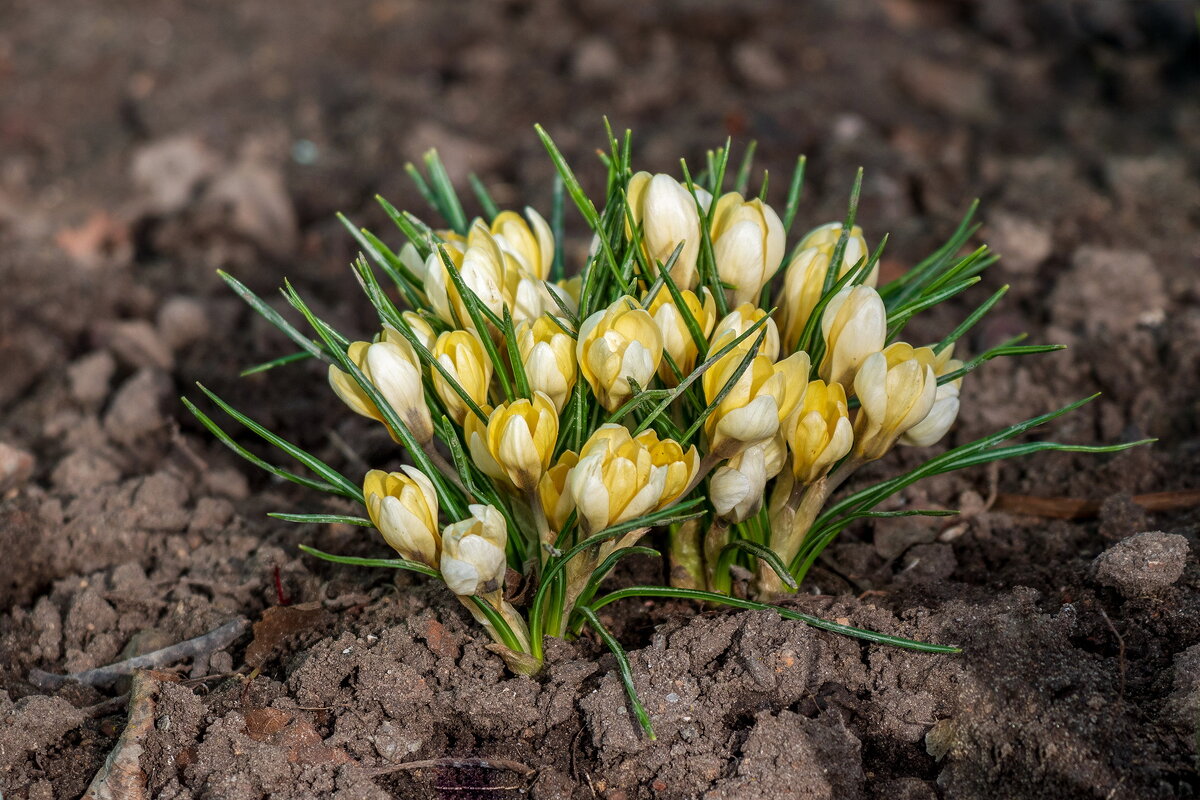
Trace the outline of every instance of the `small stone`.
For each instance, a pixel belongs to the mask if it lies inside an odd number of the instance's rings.
[[[208,334],[210,327],[208,316],[202,303],[193,298],[177,296],[168,300],[159,311],[157,319],[157,326],[163,340],[170,349],[177,350],[203,338]]]
[[[67,367],[67,374],[71,396],[78,402],[87,406],[97,406],[107,398],[110,390],[110,383],[116,368],[116,362],[112,354],[106,350],[99,350],[77,360]]]
[[[736,46],[732,56],[734,65],[740,77],[754,88],[769,90],[778,90],[787,86],[787,71],[773,52],[758,41],[746,41]]]
[[[127,320],[98,326],[97,334],[100,341],[113,351],[118,358],[134,368],[155,367],[168,371],[173,365],[173,355],[154,326],[144,320]]]
[[[1106,330],[1118,334],[1128,334],[1141,324],[1157,324],[1164,319],[1167,297],[1163,281],[1150,256],[1146,252],[1114,250],[1089,246],[1080,248],[1072,255],[1072,268],[1060,278],[1050,297],[1052,317],[1056,326],[1080,328],[1084,333],[1093,334]]]
[[[1168,587],[1181,577],[1190,551],[1186,538],[1180,535],[1160,532],[1143,532],[1127,538],[1100,554],[1094,561],[1096,579],[1102,584],[1113,587],[1127,597],[1143,596]]]
[[[1024,217],[999,211],[992,215],[987,227],[991,248],[1001,256],[1000,266],[1011,273],[1030,274],[1050,256],[1053,248],[1053,240],[1049,226]]]
[[[0,441],[0,494],[23,485],[32,475],[35,463],[34,457],[28,452]]]
[[[249,497],[249,485],[245,476],[234,468],[218,468],[207,471],[204,476],[204,487],[215,494],[224,496],[234,500],[241,500]]]
[[[182,210],[192,201],[200,183],[213,175],[219,164],[217,156],[197,137],[184,135],[159,139],[143,146],[136,151],[132,159],[131,174],[134,184],[144,196],[148,210],[158,214],[171,214]]]
[[[140,525],[151,530],[161,530],[180,531],[188,526],[191,516],[185,507],[188,500],[188,489],[184,482],[167,472],[159,471],[145,478],[135,492],[132,505],[137,514]]]
[[[105,451],[95,448],[82,448],[72,452],[60,461],[51,474],[51,481],[58,488],[72,494],[77,494],[84,489],[92,489],[118,482],[122,471],[109,457]]]
[[[620,68],[620,58],[615,47],[606,37],[591,36],[582,40],[574,49],[572,68],[575,78],[584,81],[600,81],[610,79],[616,75]]]
[[[219,530],[233,518],[235,511],[233,504],[228,500],[223,498],[203,497],[198,500],[194,511],[191,515],[188,530],[193,533],[198,532]]]
[[[166,421],[161,412],[161,404],[172,389],[170,378],[161,371],[144,367],[127,380],[117,392],[104,420],[104,429],[113,440],[126,445],[131,445],[147,435],[163,427]]]

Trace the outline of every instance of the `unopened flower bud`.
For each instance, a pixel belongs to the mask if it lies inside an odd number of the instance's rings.
[[[556,464],[546,471],[538,486],[538,495],[548,522],[552,530],[557,532],[562,530],[570,514],[575,508],[574,500],[567,486],[567,479],[571,469],[578,464],[578,456],[575,452],[568,450],[561,454]]]
[[[789,418],[785,431],[792,454],[793,476],[802,484],[812,483],[824,476],[834,464],[849,452],[853,443],[853,427],[849,419],[847,399],[843,386],[837,383],[827,384],[819,379],[808,384],[803,401],[793,417]]]
[[[364,479],[363,492],[370,519],[389,545],[406,559],[437,568],[441,539],[438,526],[438,501],[434,487],[426,475],[416,468],[404,465],[401,472],[368,471]]]
[[[596,430],[582,448],[577,465],[570,469],[566,480],[584,531],[593,533],[664,507],[677,499],[691,483],[699,468],[699,456],[694,445],[686,451],[672,439],[659,440],[652,428],[633,437],[623,425],[605,424]]]
[[[938,385],[933,406],[926,418],[911,428],[900,437],[899,444],[922,447],[932,445],[941,439],[955,422],[960,407],[959,394],[962,378],[958,378]],[[953,345],[934,356],[933,370],[937,377],[953,372],[962,367],[962,361],[953,358]],[[917,354],[927,348],[917,348]]]
[[[682,242],[684,247],[669,274],[680,289],[690,288],[695,284],[697,275],[697,261],[700,245],[700,219],[695,201],[685,187],[669,175],[639,172],[630,179],[627,190],[628,203],[633,223],[642,225],[642,238],[647,258],[651,260],[651,267],[658,263],[666,264],[676,247]],[[627,222],[627,236],[632,235]]]
[[[748,448],[714,471],[709,487],[710,500],[717,516],[734,523],[741,522],[758,512],[763,503],[767,479],[766,444],[762,443]]]
[[[493,371],[493,365],[478,334],[472,330],[454,330],[439,335],[432,351],[438,362],[476,405],[483,406],[487,401],[489,387]],[[449,415],[457,424],[462,425],[466,416],[473,413],[468,405],[450,383],[436,369],[431,371],[431,380],[437,394],[444,404]]]
[[[726,292],[731,306],[749,302],[757,304],[762,289],[780,266],[784,256],[785,232],[781,221],[773,209],[758,198],[747,201],[736,191],[720,196],[714,209],[711,234],[714,256],[719,277],[725,283],[734,286]]]
[[[619,298],[607,308],[596,312],[583,322],[578,333],[577,356],[580,371],[603,406],[613,412],[632,396],[631,379],[644,389],[649,385],[661,361],[663,349],[662,336],[651,315],[628,296]]]
[[[806,387],[810,363],[807,353],[798,352],[776,363],[763,355],[756,355],[704,423],[711,454],[719,458],[730,458],[747,448],[767,441],[776,435],[782,421],[790,415],[802,398]],[[701,379],[706,399],[711,405],[733,377],[750,347],[746,345],[730,351],[705,372]],[[730,341],[728,332],[712,343],[711,350],[717,351]]]
[[[681,377],[685,377],[693,371],[698,353],[698,348],[682,314],[669,291],[664,287],[659,290],[647,309],[652,316],[662,336],[664,350],[671,358],[681,374],[678,378],[665,358],[659,367],[658,374],[667,385],[677,385]],[[716,322],[716,302],[707,288],[701,288],[699,296],[691,290],[682,290],[680,294],[688,311],[699,326],[702,337],[707,337]]]
[[[493,219],[490,229],[504,251],[514,256],[523,269],[540,280],[547,279],[554,258],[555,242],[550,226],[542,216],[530,206],[524,209],[528,222],[513,211],[503,211]]]
[[[525,492],[533,491],[550,463],[557,440],[559,425],[557,412],[549,397],[541,392],[535,392],[532,400],[522,398],[507,404],[498,405],[489,417],[487,428],[487,448],[510,482],[518,489]]]
[[[515,333],[520,356],[531,390],[543,392],[551,399],[557,411],[561,413],[576,382],[578,373],[575,348],[575,342],[552,317],[545,315],[533,320],[528,320],[517,325]]]
[[[872,354],[864,361],[855,378],[855,391],[862,405],[854,423],[854,454],[866,462],[880,458],[893,446],[897,438],[910,430],[927,417],[934,403],[937,387],[936,378],[932,364],[932,353],[920,354],[910,345],[898,341],[881,352]]]
[[[790,349],[795,347],[822,295],[827,274],[842,227],[841,223],[835,222],[816,228],[803,238],[785,272],[783,288],[777,306],[784,340]],[[836,278],[840,278],[866,255],[866,245],[859,227],[855,225],[849,238]],[[878,269],[877,265],[862,283],[873,288],[877,279]]]
[[[727,333],[733,334],[725,340],[729,341],[740,336],[761,319],[767,316],[767,311],[751,303],[743,303],[732,310],[718,322],[710,337],[710,342],[714,343]],[[743,341],[747,346],[755,341],[764,330],[766,335],[757,353],[774,361],[780,356],[780,338],[775,320],[768,317],[766,323]],[[710,353],[717,349],[710,345]]]
[[[425,348],[431,350],[436,342],[437,336],[429,322],[419,314],[413,311],[403,311],[401,316],[408,325],[417,339]],[[384,339],[402,338],[399,333],[390,334],[385,331]]]
[[[461,596],[492,594],[502,589],[506,570],[506,555],[507,531],[504,517],[497,509],[489,505],[473,504],[469,506],[471,517],[447,526],[443,531],[440,569],[443,579],[452,592]]]
[[[429,441],[433,434],[432,420],[424,399],[420,367],[416,354],[407,342],[394,334],[376,343],[360,342],[351,343],[346,355],[366,376],[409,429],[415,439],[421,443]],[[336,394],[355,412],[382,422],[385,418],[376,405],[350,374],[331,364],[329,371],[329,381]]]
[[[821,322],[826,349],[818,371],[821,377],[827,381],[840,383],[844,386],[853,385],[855,374],[859,367],[868,356],[883,349],[887,334],[887,312],[883,302],[876,290],[867,286],[846,287],[831,299],[825,309]]]

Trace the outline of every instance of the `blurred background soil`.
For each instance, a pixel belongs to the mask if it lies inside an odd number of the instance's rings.
[[[124,687],[39,689],[30,671],[78,672],[203,634],[239,616],[260,624],[227,648],[157,677],[156,704],[138,765],[151,797],[903,798],[1182,798],[1200,795],[1200,571],[1195,560],[1200,517],[1200,52],[1194,3],[1157,0],[790,2],[415,2],[8,2],[0,6],[0,785],[5,799],[81,797],[125,728]],[[397,243],[373,195],[425,213],[402,168],[436,144],[460,188],[476,172],[502,204],[548,206],[552,167],[531,129],[541,121],[594,189],[603,115],[635,134],[637,168],[672,171],[733,135],[736,148],[755,138],[778,204],[796,154],[808,154],[809,174],[797,229],[842,217],[855,168],[866,168],[859,219],[872,246],[891,232],[884,268],[895,274],[937,247],[977,196],[985,226],[978,237],[1004,256],[977,290],[913,324],[912,337],[938,338],[993,288],[1011,283],[1010,295],[963,345],[973,353],[1021,331],[1071,349],[1025,362],[993,362],[965,380],[957,443],[1101,390],[1104,396],[1049,428],[1055,439],[1088,444],[1157,436],[1157,444],[1114,456],[1047,455],[929,481],[906,493],[905,502],[963,509],[953,521],[912,518],[851,529],[831,551],[796,607],[868,628],[965,646],[961,657],[921,655],[861,644],[763,614],[716,613],[667,604],[608,606],[605,616],[626,643],[659,739],[649,743],[631,722],[612,658],[592,640],[554,646],[544,677],[512,678],[447,595],[401,576],[330,567],[299,555],[301,541],[338,552],[383,555],[382,543],[360,529],[297,527],[265,518],[265,511],[337,508],[254,471],[206,435],[177,400],[199,379],[257,419],[351,474],[398,462],[387,437],[341,409],[311,363],[238,379],[240,368],[290,352],[287,344],[225,289],[214,270],[226,269],[266,296],[287,277],[340,329],[364,337],[375,326],[347,268],[355,247],[334,216],[339,210]],[[661,580],[660,566],[646,560],[617,580]],[[878,475],[916,461],[910,451],[876,467]],[[570,253],[585,243],[573,217]],[[398,764],[449,758],[420,770]]]

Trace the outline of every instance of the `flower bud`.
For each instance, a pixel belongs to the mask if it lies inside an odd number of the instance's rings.
[[[862,405],[854,423],[854,454],[866,462],[880,458],[891,448],[898,438],[926,418],[934,403],[937,387],[932,351],[922,348],[927,353],[920,353],[909,344],[897,342],[882,351],[868,356],[855,377],[855,391]]]
[[[844,288],[830,300],[824,311],[821,322],[826,348],[818,372],[825,381],[840,383],[844,386],[852,385],[859,366],[871,354],[882,350],[887,336],[887,312],[883,302],[875,289],[867,286],[857,286]]]
[[[701,238],[699,214],[694,200],[686,187],[668,175],[639,172],[630,179],[627,189],[628,204],[633,224],[642,226],[642,237],[645,253],[653,268],[658,263],[666,264],[676,247],[682,242],[684,247],[669,274],[680,289],[692,288],[697,279],[697,262]],[[627,221],[627,236],[633,236]]]
[[[738,337],[761,319],[767,315],[766,311],[750,303],[743,303],[735,308],[717,324],[710,337],[710,342],[714,343],[726,333],[732,333],[731,339]],[[766,336],[757,354],[765,356],[773,362],[778,358],[780,350],[780,340],[777,326],[773,319],[768,318],[766,323],[755,334],[742,341],[748,345],[755,340],[762,331],[766,330]],[[710,345],[709,351],[713,352],[715,348]]]
[[[715,470],[709,484],[709,497],[716,515],[733,523],[741,522],[758,512],[764,500],[767,477],[766,451],[767,443],[762,443],[748,448]]]
[[[506,523],[500,512],[490,505],[473,504],[469,506],[471,517],[447,526],[443,531],[440,569],[443,579],[452,592],[461,596],[492,594],[502,589],[507,566],[505,550],[507,541]]]
[[[428,442],[433,436],[432,420],[424,399],[420,367],[416,354],[407,342],[393,334],[383,340],[375,343],[359,342],[352,343],[347,350],[347,356],[376,388],[420,443]],[[350,374],[331,364],[329,371],[329,381],[336,394],[357,413],[384,422],[383,414]]]
[[[506,472],[492,456],[487,444],[487,420],[481,420],[474,413],[470,413],[465,416],[462,424],[463,430],[463,439],[472,462],[485,474],[494,480],[503,481],[508,481]],[[480,409],[490,418],[494,409],[490,406],[484,404]]]
[[[520,356],[531,390],[543,392],[550,398],[558,412],[562,412],[577,379],[578,371],[576,359],[575,342],[552,317],[544,315],[534,320],[528,320],[517,325],[515,335]]]
[[[582,448],[577,465],[570,469],[566,482],[583,529],[590,534],[662,508],[673,502],[688,488],[699,469],[699,456],[694,445],[685,452],[677,442],[669,439],[660,440],[652,429],[633,437],[623,425],[605,424],[596,430]]]
[[[556,295],[565,307],[573,313],[578,312],[580,295],[582,288],[582,278],[579,274],[575,276],[552,283],[547,283],[547,289]],[[551,312],[556,315],[560,312],[557,302]]]
[[[849,419],[847,397],[841,384],[814,380],[808,384],[803,401],[794,416],[788,420],[785,431],[793,455],[792,468],[794,477],[802,484],[812,483],[824,476],[834,464],[848,453],[853,443],[853,427]]]
[[[488,451],[512,484],[518,489],[525,492],[533,491],[549,465],[558,436],[559,421],[556,409],[548,396],[541,392],[535,392],[532,400],[522,398],[507,404],[498,405],[489,417],[486,442]]]
[[[681,377],[685,377],[693,371],[698,353],[698,348],[680,310],[676,305],[670,292],[664,287],[658,291],[647,310],[652,315],[662,337],[664,351],[669,355],[682,375],[677,377],[665,358],[658,368],[658,374],[667,385],[676,386]],[[707,288],[700,288],[700,296],[690,290],[682,290],[680,294],[685,306],[699,326],[702,336],[707,337],[716,322],[716,302]]]
[[[472,330],[456,330],[440,333],[432,351],[438,362],[475,403],[481,407],[487,402],[489,385],[492,377],[493,365],[478,334]],[[431,380],[436,393],[443,402],[450,417],[461,426],[466,416],[473,413],[468,405],[437,369],[431,371]]]
[[[363,492],[370,519],[389,545],[406,559],[437,568],[441,539],[438,532],[438,499],[432,483],[419,469],[405,465],[400,472],[369,471],[364,478]]]
[[[820,300],[834,250],[842,229],[842,223],[835,222],[816,228],[803,238],[785,272],[783,289],[777,304],[784,340],[790,349],[795,347],[814,309]],[[841,278],[866,255],[866,245],[859,227],[855,225],[848,240],[837,278]],[[878,264],[862,283],[873,287],[877,280]]]
[[[633,395],[630,379],[643,388],[649,385],[661,361],[663,349],[662,336],[653,318],[629,296],[619,298],[607,308],[596,312],[583,322],[578,333],[577,356],[580,371],[603,406],[610,412],[618,408]]]
[[[502,211],[493,220],[489,229],[504,252],[511,254],[526,272],[543,281],[547,278],[554,258],[555,242],[550,226],[542,216],[531,207],[526,207],[525,212],[528,222],[512,211]]]
[[[736,305],[746,302],[757,304],[763,287],[769,282],[781,265],[785,247],[785,232],[781,220],[772,208],[756,198],[746,202],[738,192],[731,192],[720,197],[714,210],[711,233],[714,257],[719,277],[724,282],[733,286],[727,293],[730,305]]]
[[[539,499],[551,529],[556,532],[561,531],[566,524],[567,519],[576,506],[567,485],[567,479],[571,469],[577,465],[579,459],[575,452],[568,450],[561,454],[557,463],[546,471],[538,486]]]
[[[416,337],[426,349],[432,350],[436,341],[437,337],[432,327],[426,319],[414,311],[404,311],[401,315]],[[398,332],[389,334],[390,329],[385,328],[384,339],[403,338]]]
[[[762,355],[756,355],[738,378],[731,389],[704,422],[704,427],[709,442],[710,454],[718,458],[731,458],[748,447],[768,441],[776,435],[782,421],[788,417],[803,398],[810,366],[808,353],[798,352],[777,363]],[[731,379],[750,348],[739,346],[724,356],[705,372],[701,378],[707,402],[711,404]],[[730,341],[728,332],[713,342],[711,349],[717,351]]]
[[[962,381],[961,377],[952,381],[938,385],[933,406],[926,418],[911,428],[900,437],[899,442],[902,445],[922,447],[932,445],[942,438],[955,421],[959,410],[959,392]],[[953,345],[934,356],[933,370],[938,377],[957,370],[962,367],[962,361],[953,358]],[[920,353],[928,348],[918,348],[915,352]]]
[[[441,246],[457,269],[464,284],[473,291],[483,305],[497,315],[501,315],[505,304],[506,272],[506,258],[498,243],[482,222],[477,220],[470,230],[465,245],[458,242],[448,242]],[[464,301],[449,274],[439,252],[435,249],[427,259],[424,283],[424,290],[432,308],[442,320],[457,328],[472,328],[473,323]]]

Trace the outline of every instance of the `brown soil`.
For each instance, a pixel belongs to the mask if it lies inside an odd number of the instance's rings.
[[[240,615],[258,623],[283,596],[293,604],[229,647],[158,680],[153,723],[138,760],[153,797],[803,798],[1195,798],[1200,708],[1200,515],[1194,506],[1148,512],[1132,496],[1200,486],[1200,119],[1197,33],[1188,2],[1039,2],[735,3],[493,2],[299,3],[7,3],[0,19],[0,551],[0,789],[6,799],[80,797],[127,724],[119,695],[129,687],[37,689],[30,671],[78,672],[203,634]],[[381,542],[357,529],[294,527],[265,518],[265,511],[327,508],[311,495],[253,472],[203,432],[175,399],[198,380],[350,473],[396,458],[388,440],[340,409],[311,365],[238,380],[238,368],[288,352],[285,343],[227,292],[213,272],[224,267],[264,294],[288,275],[341,328],[364,334],[371,324],[346,268],[353,249],[334,211],[386,231],[372,195],[419,207],[401,167],[436,142],[460,186],[476,170],[502,201],[547,204],[550,168],[529,127],[542,121],[577,164],[587,165],[603,113],[636,131],[643,166],[668,169],[727,135],[755,139],[777,185],[796,152],[810,155],[802,225],[840,217],[854,167],[867,167],[860,218],[873,242],[890,230],[888,269],[914,262],[947,234],[972,196],[983,198],[984,237],[1005,257],[974,295],[920,321],[914,335],[942,332],[990,287],[1012,283],[1011,295],[966,344],[974,352],[1022,330],[1072,349],[1033,361],[991,364],[966,380],[958,442],[1099,390],[1104,397],[1051,427],[1056,438],[1085,444],[1157,436],[1158,444],[1112,457],[1048,455],[925,482],[907,500],[965,509],[955,521],[901,519],[849,531],[832,550],[796,607],[892,633],[964,645],[961,657],[914,654],[828,635],[765,613],[715,613],[664,603],[607,607],[605,617],[630,647],[637,682],[660,738],[649,743],[632,722],[611,656],[592,640],[554,645],[543,677],[512,678],[448,595],[405,577],[320,564],[298,553],[301,541],[338,552],[381,554]],[[1019,515],[1019,494],[1094,501],[1099,516],[1067,520]],[[661,580],[660,567],[645,560],[617,579]],[[434,767],[395,770],[402,762],[436,759]]]

